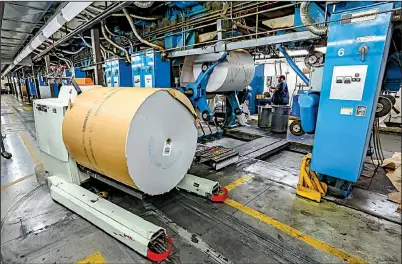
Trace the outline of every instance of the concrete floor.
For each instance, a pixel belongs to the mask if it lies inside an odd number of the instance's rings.
[[[218,181],[224,186],[248,175],[248,180],[230,191],[230,203],[214,204],[200,197],[178,191],[141,201],[112,189],[111,201],[132,212],[166,229],[175,242],[172,254],[166,262],[175,263],[337,263],[347,262],[401,263],[401,234],[400,215],[394,222],[325,200],[319,204],[297,197],[295,191],[301,154],[287,151],[282,152],[263,161],[250,159],[217,172],[200,163],[192,167],[190,173]],[[46,186],[41,186],[34,175],[35,167],[40,164],[35,137],[33,117],[30,106],[18,102],[10,95],[1,95],[1,113],[2,133],[7,135],[5,141],[6,149],[14,155],[11,160],[1,159],[1,251],[3,263],[73,263],[99,251],[106,263],[148,263],[148,261],[79,216],[53,201]],[[387,135],[383,141],[386,152],[401,151],[394,146],[400,146],[400,137]],[[222,144],[239,144],[234,139],[222,139]]]

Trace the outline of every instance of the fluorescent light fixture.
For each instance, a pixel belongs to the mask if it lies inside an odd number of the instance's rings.
[[[34,39],[32,41],[29,46],[31,47],[32,51],[34,50],[42,44],[46,39],[46,37],[44,37],[42,33],[39,35]]]
[[[45,27],[42,32],[44,36],[44,37],[48,38],[50,37],[62,27],[66,21],[60,14],[57,14]]]
[[[71,21],[71,20],[79,14],[90,5],[94,2],[69,2],[61,11],[62,15],[67,22]]]

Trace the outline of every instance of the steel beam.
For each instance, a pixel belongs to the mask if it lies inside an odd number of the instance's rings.
[[[215,52],[228,51],[239,49],[253,48],[253,47],[278,44],[290,42],[297,42],[311,40],[319,39],[321,37],[308,31],[303,31],[301,32],[297,32],[280,35],[264,37],[255,39],[232,42],[226,43],[222,45],[216,45],[206,46],[206,47],[187,50],[171,52],[168,56],[172,58],[175,57],[179,57],[191,55],[195,55],[211,53]]]
[[[92,52],[93,56],[94,66],[94,80],[96,85],[104,85],[104,78],[102,64],[100,63],[101,61],[100,40],[99,28],[92,28],[91,31]]]

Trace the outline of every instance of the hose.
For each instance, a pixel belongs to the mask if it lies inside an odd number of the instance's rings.
[[[101,13],[105,11],[105,10],[102,9],[91,5],[86,8],[91,9],[93,10]]]
[[[152,6],[154,2],[155,1],[135,1],[133,4],[138,7],[141,8],[148,8]]]
[[[72,62],[67,59],[60,57],[64,55],[60,54],[59,53],[59,57],[54,51],[53,54],[56,58],[57,58],[63,61],[65,61],[68,68],[70,69],[73,67],[69,64],[71,63],[72,65]]]
[[[147,17],[131,14],[130,15],[130,16],[137,19],[150,21],[154,21],[160,19],[157,17]],[[112,16],[118,17],[122,17],[126,15],[124,14],[118,13],[116,14],[112,14]]]
[[[137,31],[133,21],[131,17],[126,8],[123,8],[123,11],[131,27],[134,34],[137,38],[139,41],[143,43],[160,51],[161,51],[162,58],[164,58],[166,57],[166,53],[165,48],[161,46],[147,41],[142,38]]]
[[[79,53],[84,49],[85,49],[85,46],[82,46],[81,48],[76,51],[72,52],[74,51],[69,51],[55,48],[57,49],[55,50],[59,50],[64,53],[71,55],[75,55]]]
[[[107,53],[112,54],[121,59],[127,59],[122,56],[116,53],[112,50],[110,50],[104,46],[100,43],[100,48],[102,49]]]
[[[129,44],[130,46],[132,51],[134,51],[134,47],[130,39],[127,37],[126,36],[117,34],[112,32],[108,27],[106,23],[104,25],[106,31],[111,35],[116,37],[125,38]]]
[[[127,61],[130,62],[131,62],[130,56],[127,50],[123,47],[119,45],[109,38],[105,31],[105,24],[103,20],[101,23],[101,30],[103,35],[107,41],[115,47],[121,50],[125,53]]]
[[[326,35],[328,28],[327,26],[323,25],[311,25],[313,22],[308,14],[308,12],[309,6],[311,2],[302,2],[300,6],[300,15],[302,23],[306,26],[307,30],[308,30],[313,33],[320,36]]]
[[[229,8],[229,4],[228,2],[224,2],[223,5],[223,9],[221,14],[220,14],[222,18],[225,18],[227,12]]]
[[[92,49],[92,46],[87,42],[86,41],[83,35],[81,34],[80,33],[80,37],[86,46]]]

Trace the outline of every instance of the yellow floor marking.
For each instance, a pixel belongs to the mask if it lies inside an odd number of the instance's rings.
[[[233,182],[226,186],[224,187],[229,191],[235,188],[245,182],[253,178],[254,176],[255,175],[249,174],[247,175],[242,177]]]
[[[35,165],[37,165],[41,164],[41,160],[39,158],[37,153],[31,144],[26,136],[23,132],[19,132],[19,134],[23,142],[30,154],[34,161]]]
[[[363,260],[359,258],[353,256],[337,248],[325,243],[306,234],[289,226],[270,217],[247,206],[237,202],[228,198],[225,201],[225,203],[238,210],[280,230],[314,247],[332,255],[350,263],[368,263]],[[239,183],[242,178],[241,178],[225,187],[228,189],[232,189],[242,183]]]
[[[24,110],[28,111],[32,111],[32,107],[23,107]]]
[[[104,258],[103,257],[100,252],[97,252],[81,260],[76,262],[75,264],[106,264],[106,262]]]
[[[35,176],[35,173],[31,173],[33,174],[30,174],[26,176],[20,178],[14,181],[2,186],[1,187],[0,191],[2,191],[17,183],[25,180],[33,176]]]

